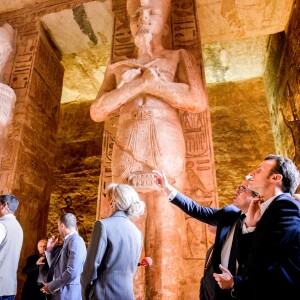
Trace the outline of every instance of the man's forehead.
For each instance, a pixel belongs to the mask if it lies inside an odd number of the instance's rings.
[[[276,161],[272,159],[273,160],[265,160],[258,166],[266,169],[269,169],[273,167],[274,166],[275,166]]]

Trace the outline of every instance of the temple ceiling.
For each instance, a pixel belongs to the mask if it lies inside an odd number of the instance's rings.
[[[269,35],[285,30],[288,23],[294,0],[196,0],[201,38],[206,80],[207,83],[215,83],[248,79],[262,76],[264,67]],[[62,102],[68,102],[76,100],[93,100],[102,82],[105,70],[110,57],[113,29],[113,14],[111,10],[112,0],[87,2],[75,9],[68,9],[55,13],[46,15],[41,18],[43,24],[62,55],[62,62],[65,68],[64,84]],[[0,6],[0,14],[6,12],[27,7],[34,4],[45,2],[45,0],[2,0]],[[184,1],[180,1],[181,5],[184,5]]]

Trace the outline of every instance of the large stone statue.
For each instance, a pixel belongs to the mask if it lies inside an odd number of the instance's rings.
[[[6,63],[13,51],[14,31],[10,24],[4,24],[0,29],[0,137],[1,143],[3,143],[2,138],[4,137],[7,126],[11,118],[13,109],[15,104],[16,98],[14,91],[7,85],[2,82],[2,76]]]
[[[128,182],[138,188],[140,192],[156,189],[150,174],[152,170],[162,170],[176,187],[181,187],[184,179],[185,161],[185,144],[178,109],[189,112],[198,113],[207,109],[207,98],[194,57],[188,52],[182,49],[178,50],[168,50],[163,48],[162,38],[168,31],[167,21],[170,11],[171,0],[127,0],[127,11],[130,18],[130,26],[136,47],[135,57],[114,63],[108,66],[104,81],[95,101],[91,107],[91,116],[94,121],[100,122],[119,114],[119,122],[112,157],[112,181],[121,183]]]

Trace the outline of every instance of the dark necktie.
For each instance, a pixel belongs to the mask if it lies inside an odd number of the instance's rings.
[[[210,266],[213,252],[214,250],[214,245],[212,245],[207,251],[206,255],[205,268],[204,268],[205,270]]]
[[[243,219],[245,218],[245,214],[241,214],[238,219],[237,219],[233,237],[231,250],[228,264],[228,268],[231,273],[233,276],[236,275],[237,268],[237,262],[239,254],[238,251],[238,237],[242,230]]]

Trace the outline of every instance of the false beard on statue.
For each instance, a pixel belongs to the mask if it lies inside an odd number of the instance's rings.
[[[153,53],[151,47],[151,43],[153,36],[151,32],[147,29],[140,29],[137,33],[135,37],[135,45],[140,49],[145,49],[147,54],[151,57],[153,56]]]

